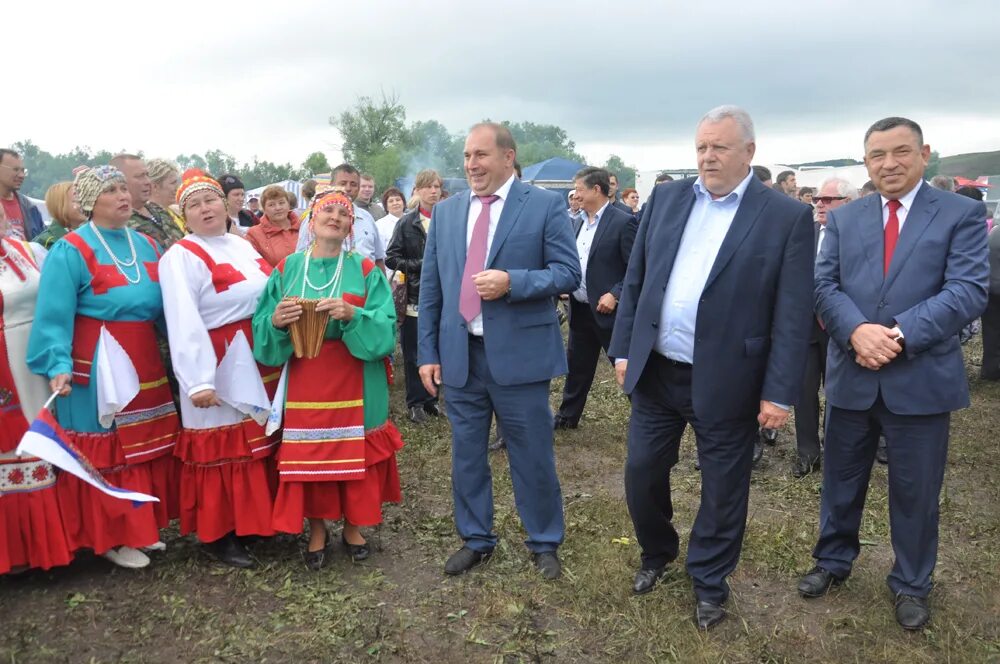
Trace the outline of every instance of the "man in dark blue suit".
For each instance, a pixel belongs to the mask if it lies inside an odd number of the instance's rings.
[[[446,405],[453,432],[452,482],[456,527],[465,544],[445,563],[446,574],[461,574],[487,559],[494,548],[492,482],[488,457],[489,430],[494,411],[502,422],[517,508],[528,536],[526,543],[543,578],[554,579],[562,572],[556,551],[564,536],[562,498],[554,460],[552,416],[548,401],[551,378],[566,373],[566,357],[553,298],[577,289],[581,276],[570,221],[561,195],[521,183],[514,175],[516,146],[508,129],[492,122],[474,126],[465,143],[464,165],[472,192],[451,197],[435,205],[425,247],[420,286],[421,306],[418,322],[418,360],[421,379],[432,396],[442,383],[447,387]]]
[[[879,195],[867,196],[829,214],[816,271],[816,311],[830,336],[825,387],[828,407],[819,539],[813,553],[817,565],[801,579],[797,590],[805,597],[819,597],[848,576],[859,553],[859,528],[880,430],[885,435],[889,460],[889,506],[892,543],[896,561],[886,581],[895,595],[895,617],[904,629],[920,629],[931,619],[927,603],[937,553],[939,500],[947,454],[950,412],[969,405],[968,385],[958,331],[985,310],[989,275],[984,204],[930,187],[922,178],[931,152],[917,123],[893,116],[875,123],[865,135],[865,164]]]
[[[575,175],[575,194],[582,199],[581,216],[575,223],[576,246],[583,275],[580,287],[569,296],[570,314],[567,358],[569,371],[566,380],[562,402],[555,418],[554,428],[576,428],[583,412],[602,349],[607,352],[610,344],[617,306],[638,223],[632,215],[623,212],[610,203],[609,172],[602,168],[586,167]]]
[[[632,586],[636,595],[651,591],[679,550],[679,536],[674,526],[669,471],[677,463],[680,440],[688,423],[694,428],[702,479],[701,504],[691,532],[686,564],[696,595],[695,621],[704,630],[723,620],[729,591],[726,579],[738,563],[746,522],[752,459],[758,427],[781,428],[800,394],[812,314],[813,232],[811,208],[761,185],[749,167],[755,151],[753,122],[739,107],[723,106],[710,111],[697,126],[696,143],[699,177],[655,186],[643,215],[627,272],[610,349],[620,383],[633,399],[625,474],[626,500],[642,552],[642,564]]]

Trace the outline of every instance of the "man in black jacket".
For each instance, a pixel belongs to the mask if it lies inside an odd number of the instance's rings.
[[[440,199],[443,181],[436,171],[427,168],[416,175],[414,189],[419,202],[417,207],[403,216],[397,224],[386,253],[386,266],[391,270],[398,270],[403,274],[407,293],[406,314],[402,323],[401,343],[403,352],[408,416],[416,424],[424,423],[429,415],[437,417],[440,413],[437,398],[429,394],[423,385],[418,373],[417,361],[417,324],[421,270],[425,245],[433,207]]]
[[[618,209],[610,201],[610,173],[602,168],[588,167],[577,173],[575,179],[575,191],[582,201],[581,215],[575,222],[577,246],[583,277],[579,288],[569,296],[570,316],[567,358],[569,368],[562,403],[554,421],[554,428],[576,428],[583,411],[602,349],[607,352],[611,339],[616,309],[638,224],[635,217]]]

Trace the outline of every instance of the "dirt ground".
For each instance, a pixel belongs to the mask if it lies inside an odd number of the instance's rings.
[[[904,633],[895,623],[885,577],[891,565],[885,467],[875,468],[862,529],[863,552],[849,581],[825,600],[805,601],[794,592],[797,576],[809,569],[817,528],[820,475],[795,480],[790,473],[795,437],[786,429],[754,475],[749,520],[742,561],[732,579],[731,618],[707,635],[693,627],[691,585],[679,560],[657,591],[636,599],[629,591],[639,553],[625,505],[622,482],[628,403],[613,384],[610,368],[602,364],[581,428],[557,434],[556,449],[565,502],[567,537],[561,551],[565,576],[556,582],[542,582],[530,562],[513,502],[505,454],[493,454],[497,530],[501,540],[491,563],[461,578],[445,578],[443,561],[459,544],[451,518],[449,428],[444,418],[419,429],[403,419],[402,386],[393,389],[394,410],[408,445],[399,455],[405,502],[388,508],[384,525],[367,533],[377,551],[364,563],[352,563],[344,554],[320,574],[305,570],[297,541],[261,541],[251,548],[261,567],[250,571],[231,570],[208,561],[192,538],[180,538],[175,530],[164,533],[169,547],[145,570],[126,572],[92,556],[82,556],[68,568],[0,578],[0,662],[704,662],[1000,662],[1000,466],[998,445],[1000,385],[978,381],[978,340],[967,348],[974,406],[953,417],[949,463],[943,493],[939,559],[931,602],[933,624],[921,634]],[[694,468],[693,439],[688,439],[673,475],[676,521],[685,539],[697,507],[700,476]],[[555,381],[551,395],[556,404],[563,383]]]

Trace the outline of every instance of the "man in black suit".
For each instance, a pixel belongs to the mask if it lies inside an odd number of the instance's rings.
[[[806,361],[802,395],[795,409],[795,429],[797,448],[797,458],[792,467],[793,477],[800,478],[820,467],[821,453],[819,433],[820,422],[819,411],[819,389],[824,380],[829,339],[828,335],[817,317],[813,321],[812,331]],[[825,235],[827,213],[857,198],[859,193],[851,183],[840,178],[830,178],[823,183],[813,198],[815,204],[814,219],[815,255],[819,254]]]
[[[628,214],[634,216],[632,209],[618,198],[619,185],[617,175],[609,171],[610,188],[608,196],[611,203],[611,205]]]
[[[691,531],[686,564],[696,595],[695,622],[703,630],[723,620],[729,589],[726,579],[737,565],[745,531],[753,450],[758,427],[781,428],[799,397],[812,315],[813,233],[811,208],[763,186],[749,168],[756,148],[752,120],[743,109],[723,105],[704,115],[695,133],[699,177],[655,186],[641,221],[623,287],[609,354],[616,359],[617,378],[632,400],[625,475],[626,498],[642,553],[642,565],[632,585],[636,595],[650,591],[679,552],[679,538],[673,522],[669,469],[677,463],[680,440],[688,423],[694,428],[702,479],[700,508]]]
[[[570,316],[567,358],[569,367],[562,403],[553,422],[556,429],[577,427],[591,387],[602,347],[607,354],[611,338],[619,298],[638,224],[635,218],[612,205],[610,199],[610,173],[602,168],[586,167],[575,175],[575,193],[581,200],[581,217],[575,221],[576,244],[583,276],[580,287],[569,296]]]

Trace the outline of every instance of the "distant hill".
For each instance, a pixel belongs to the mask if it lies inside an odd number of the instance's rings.
[[[983,175],[1000,175],[1000,150],[996,151],[971,153],[942,157],[940,161],[939,173],[946,175],[973,178]]]
[[[787,164],[790,166],[797,169],[804,167],[818,166],[841,167],[846,166],[859,165],[864,162],[853,159],[845,158],[843,159],[836,159],[803,163],[795,164]]]

